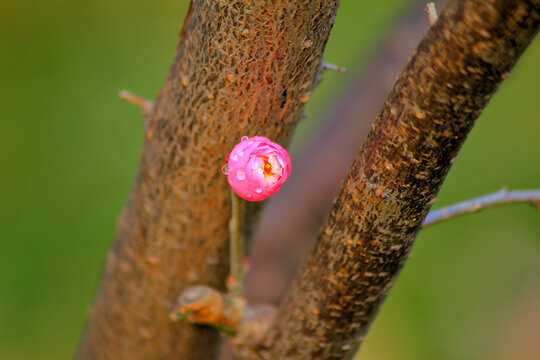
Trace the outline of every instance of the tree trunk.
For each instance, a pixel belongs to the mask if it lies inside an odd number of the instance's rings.
[[[216,353],[218,338],[215,331],[183,322],[177,323],[170,321],[169,314],[178,296],[186,287],[200,283],[224,290],[224,279],[228,272],[228,249],[229,191],[226,179],[220,171],[224,158],[242,136],[265,136],[284,145],[288,142],[296,123],[302,118],[304,104],[317,83],[324,49],[340,0],[216,1],[193,0],[188,13],[174,61],[164,86],[146,123],[146,134],[137,175],[126,207],[118,222],[115,241],[109,254],[102,281],[78,355],[78,359],[211,359]]]
[[[323,227],[315,247],[279,311],[276,323],[256,350],[262,359],[339,359],[352,357],[362,340],[398,273],[407,258],[414,240],[460,148],[477,118],[499,85],[537,32],[540,25],[540,0],[458,0],[451,3],[428,32],[398,79],[363,144],[333,206],[331,213]]]

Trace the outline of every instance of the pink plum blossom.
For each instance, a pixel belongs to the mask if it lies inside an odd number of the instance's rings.
[[[264,137],[258,136],[249,138],[244,136],[241,142],[234,147],[228,158],[228,183],[236,194],[242,198],[249,201],[258,201],[266,199],[277,192],[287,179],[291,171],[291,163],[290,158],[286,149]]]

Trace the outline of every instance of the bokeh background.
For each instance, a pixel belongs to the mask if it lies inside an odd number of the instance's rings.
[[[114,233],[115,220],[121,210],[133,180],[143,137],[142,118],[137,108],[118,99],[118,90],[127,89],[153,100],[165,78],[172,59],[188,3],[182,0],[98,0],[82,2],[63,0],[34,1],[0,0],[0,215],[0,360],[69,359],[75,353],[99,279],[101,269]],[[448,222],[421,233],[407,264],[359,353],[359,359],[539,359],[540,349],[540,214],[527,204],[502,206]],[[515,189],[540,187],[540,39],[536,39],[493,99],[469,137],[437,199],[435,208],[505,188]],[[396,0],[381,2],[343,1],[327,49],[326,59],[349,69],[346,74],[328,73],[308,103],[307,118],[300,126],[292,146],[293,160],[333,110],[332,106],[343,96],[406,10],[410,8],[413,0]]]

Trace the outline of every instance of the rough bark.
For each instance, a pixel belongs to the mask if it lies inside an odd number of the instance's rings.
[[[330,114],[316,134],[296,156],[294,160],[295,169],[286,185],[273,199],[265,209],[255,236],[255,243],[248,280],[248,299],[254,303],[261,302],[278,304],[291,284],[300,265],[306,258],[329,211],[345,176],[358,151],[360,140],[364,138],[401,70],[429,27],[428,19],[424,13],[425,0],[417,1],[392,28],[390,33],[381,41],[380,48],[349,87],[336,96],[336,101]],[[436,5],[442,9],[447,1],[438,1]],[[346,76],[356,69],[350,69],[349,73],[329,76]],[[274,227],[279,222],[279,228]]]
[[[453,2],[443,11],[435,25],[429,30],[400,76],[378,115],[359,152],[322,229],[316,245],[280,309],[276,322],[258,348],[260,359],[336,359],[349,358],[355,353],[398,273],[407,258],[414,240],[435,197],[469,131],[494,92],[537,32],[540,25],[540,0],[459,0]]]
[[[118,222],[114,244],[109,254],[102,281],[77,359],[210,359],[215,355],[218,338],[215,331],[183,322],[170,322],[169,314],[177,298],[186,287],[201,283],[224,290],[224,280],[228,270],[228,228],[230,195],[226,180],[220,171],[224,158],[242,136],[262,135],[286,145],[297,121],[302,118],[303,106],[317,82],[323,51],[337,11],[339,0],[297,1],[214,1],[194,0],[191,5],[181,36],[181,41],[165,84],[146,123],[146,135],[135,183],[124,211]]]

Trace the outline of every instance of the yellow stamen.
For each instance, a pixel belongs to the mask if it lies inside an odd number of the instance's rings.
[[[263,169],[263,173],[265,177],[265,178],[271,176],[275,175],[277,174],[272,172],[273,168],[272,164],[268,161],[268,157],[266,156],[261,156],[261,157],[263,160],[264,164]]]

